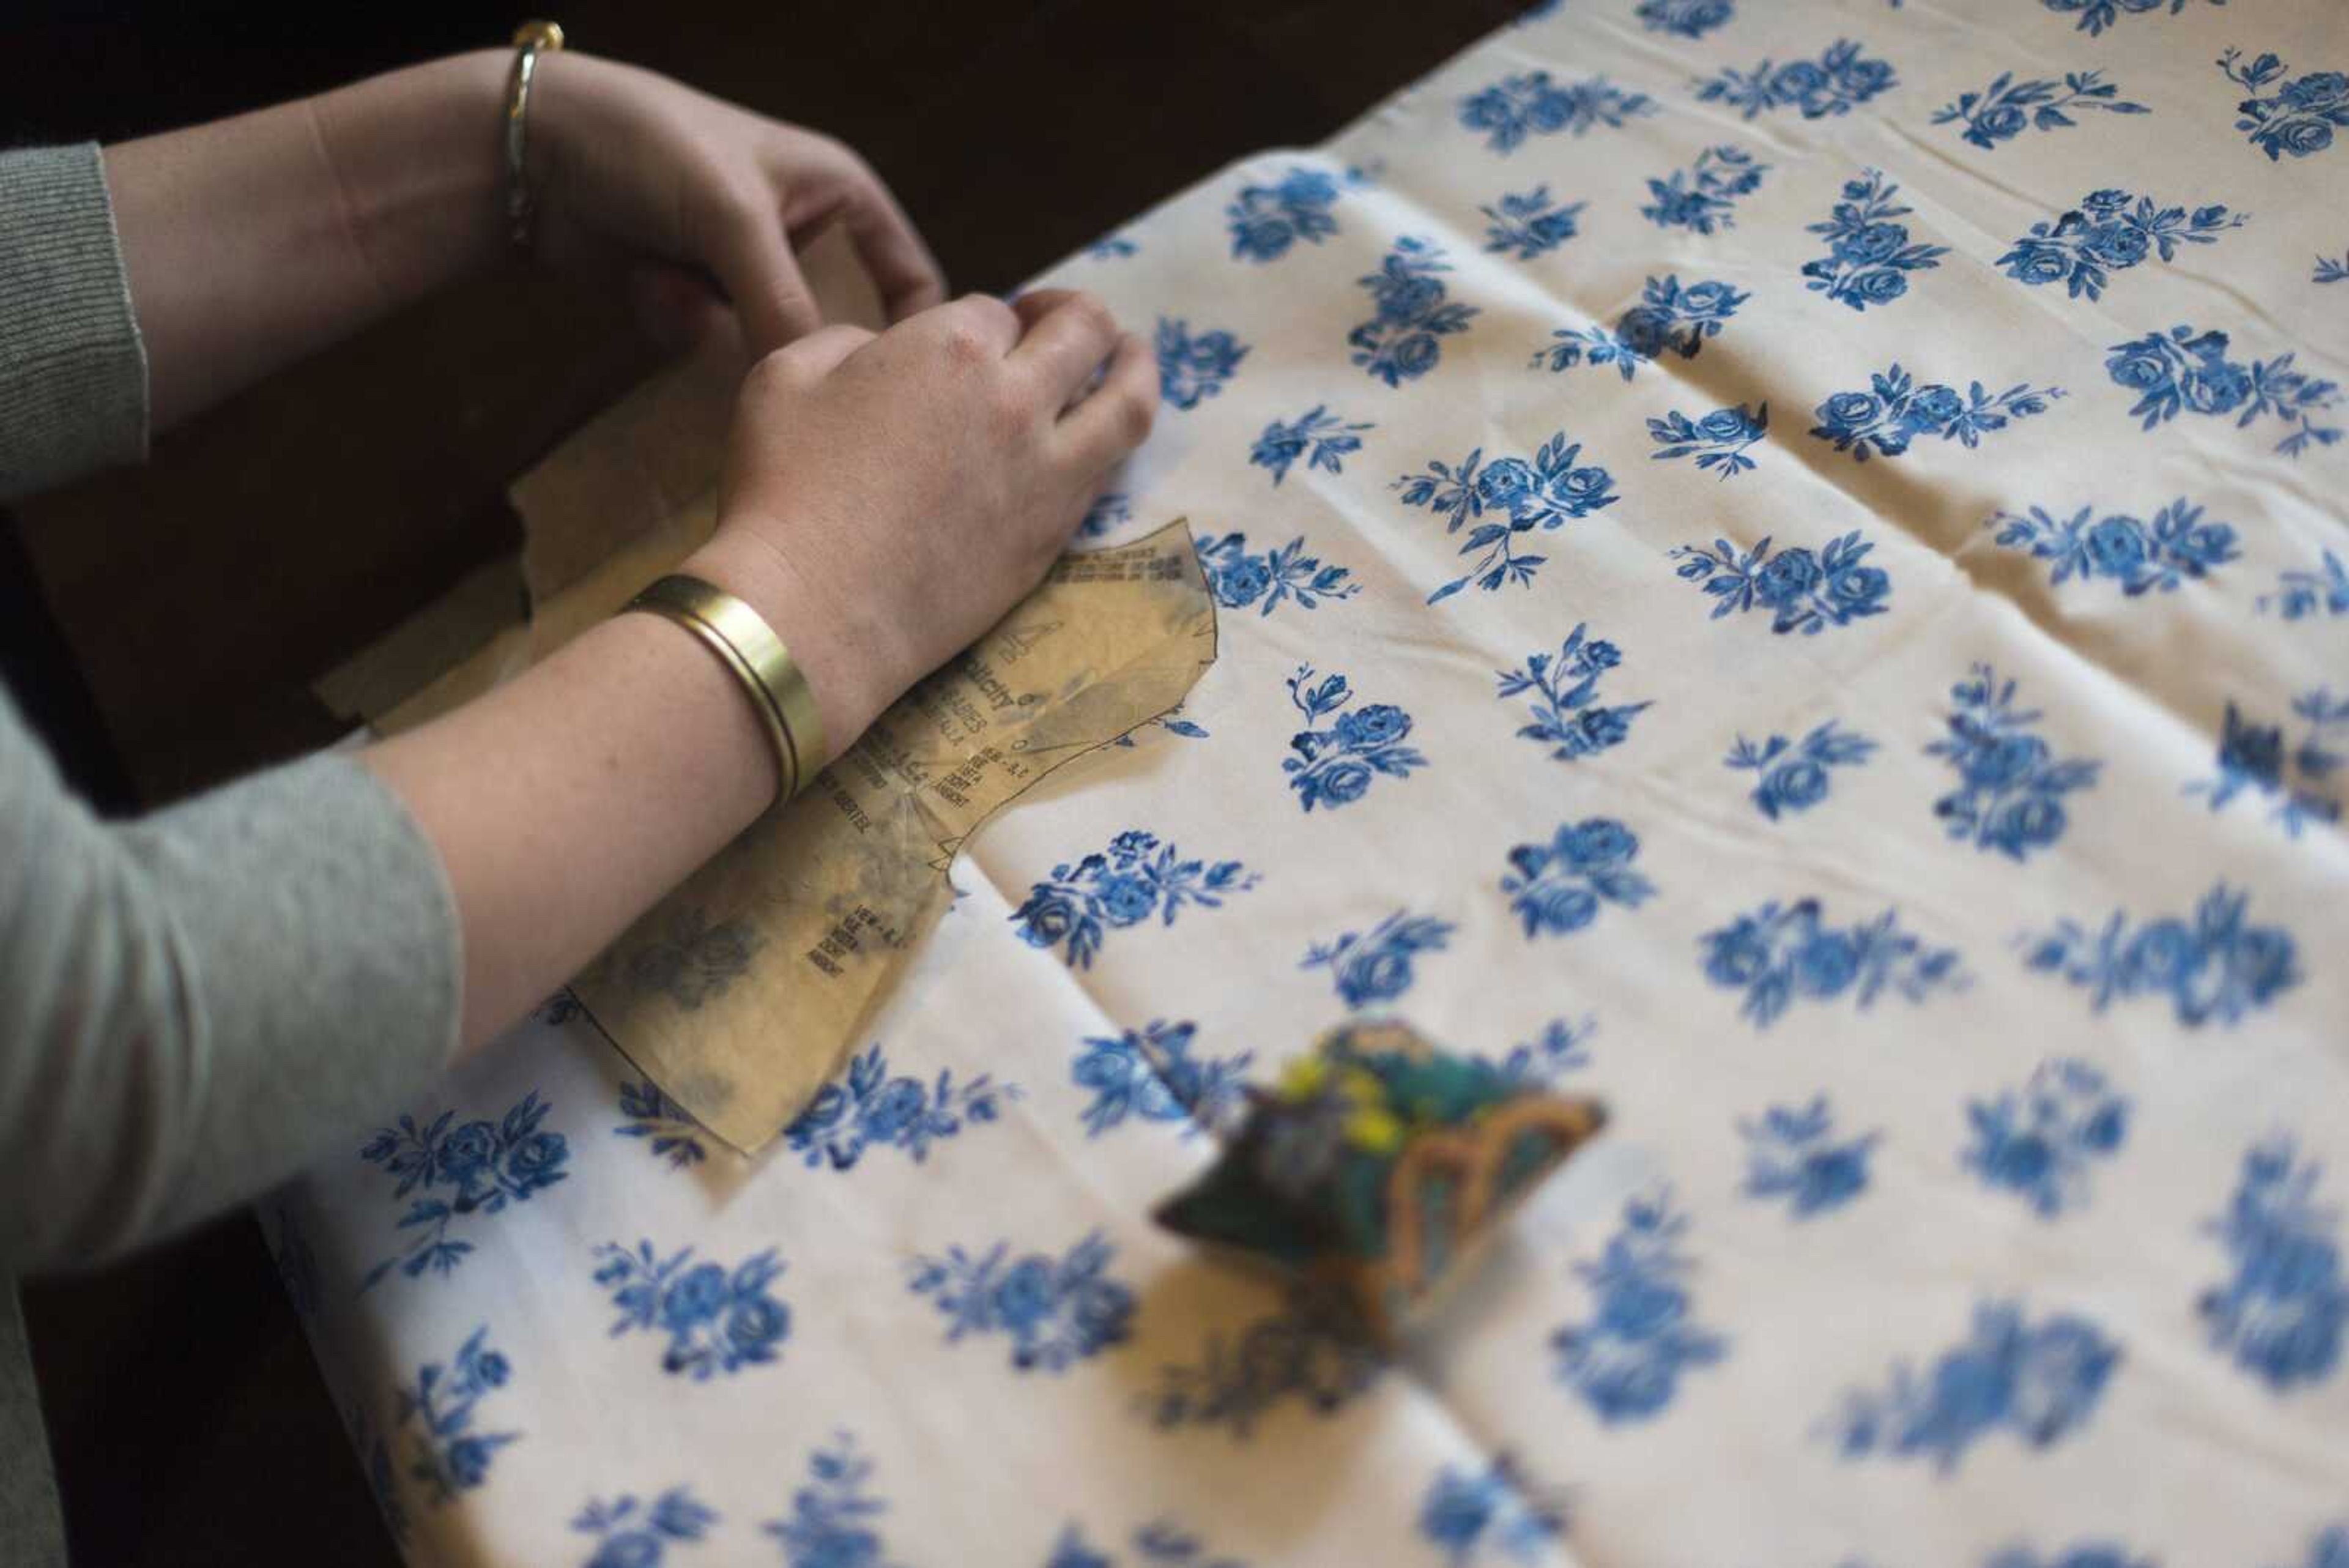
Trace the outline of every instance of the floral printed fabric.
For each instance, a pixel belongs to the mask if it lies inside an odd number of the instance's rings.
[[[419,1565],[773,1563],[782,1568],[2349,1568],[2349,8],[2321,0],[1552,0],[1319,150],[1279,150],[1219,172],[1038,280],[1095,289],[1154,346],[1167,400],[1152,443],[1103,484],[1084,543],[1114,543],[1187,514],[1221,610],[1217,660],[1175,718],[1069,765],[957,855],[955,903],[800,1122],[755,1159],[708,1136],[560,1000],[450,1082],[374,1115],[266,1210],[266,1231],[371,1484]],[[1532,1197],[1401,1360],[1362,1345],[1330,1303],[1194,1251],[1150,1216],[1216,1160],[1245,1104],[1338,1023],[1387,1018],[1511,1075],[1606,1104],[1609,1128]],[[694,928],[657,981],[697,996],[776,956]]]

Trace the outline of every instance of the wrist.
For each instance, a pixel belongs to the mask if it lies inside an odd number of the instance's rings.
[[[323,145],[347,211],[352,239],[370,272],[392,305],[420,295],[461,271],[492,264],[504,249],[501,127],[510,51],[482,48],[398,70],[313,99]]]
[[[880,672],[891,667],[874,630],[852,620],[836,595],[826,595],[806,578],[783,554],[760,536],[738,527],[726,529],[690,556],[678,569],[706,581],[749,604],[784,644],[804,676],[822,716],[829,753],[839,755],[896,696]]]

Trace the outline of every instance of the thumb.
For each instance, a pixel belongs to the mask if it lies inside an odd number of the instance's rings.
[[[753,203],[737,212],[722,229],[709,259],[733,304],[754,360],[821,327],[823,317],[792,250],[778,211],[771,205]]]

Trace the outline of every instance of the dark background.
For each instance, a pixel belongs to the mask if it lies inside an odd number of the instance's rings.
[[[0,522],[0,670],[84,794],[112,815],[147,808],[336,737],[308,684],[440,594],[468,569],[519,546],[502,485],[657,363],[608,291],[517,266],[465,285],[257,388],[158,441],[147,469],[97,479]],[[577,47],[632,61],[854,143],[894,187],[960,289],[1004,290],[1231,159],[1268,146],[1310,144],[1510,17],[1524,0],[851,0],[749,5],[562,0],[550,5]],[[240,1214],[117,1268],[26,1286],[25,1300],[78,1565],[397,1562],[252,1219]],[[20,4],[0,39],[0,145],[130,137],[275,102],[431,55],[502,41],[523,13],[492,7]]]

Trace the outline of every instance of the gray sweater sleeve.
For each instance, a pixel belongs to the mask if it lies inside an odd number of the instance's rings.
[[[0,1272],[88,1261],[255,1195],[338,1143],[347,1147],[446,1062],[455,1042],[460,971],[456,917],[436,853],[391,792],[353,758],[328,754],[266,773],[126,826],[101,823],[67,792],[5,698],[0,698]]]
[[[346,1146],[445,1064],[456,1040],[461,969],[457,915],[436,851],[393,794],[354,759],[328,754],[268,772],[131,825],[105,824],[72,795],[5,693],[0,693],[0,1273],[91,1261],[254,1195],[328,1149]],[[0,489],[61,478],[95,462],[138,455],[145,438],[145,372],[95,149],[0,155]]]
[[[39,492],[101,464],[140,462],[147,448],[147,363],[129,293],[98,147],[83,144],[0,154],[0,502]]]

